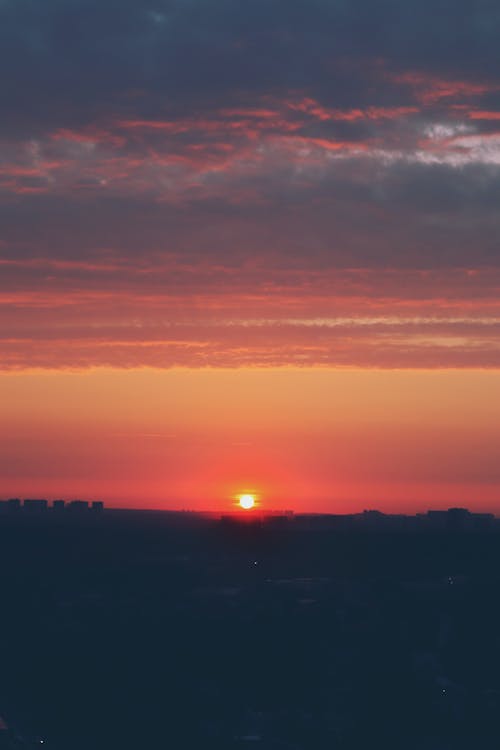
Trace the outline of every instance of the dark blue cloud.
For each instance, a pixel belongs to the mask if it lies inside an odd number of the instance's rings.
[[[500,122],[492,119],[499,108],[499,54],[500,8],[491,1],[440,0],[429,2],[321,0],[183,0],[139,2],[128,0],[3,0],[0,4],[0,66],[5,72],[0,87],[0,258],[95,259],[107,256],[138,264],[168,254],[191,264],[210,261],[222,267],[242,265],[253,257],[266,261],[270,276],[277,267],[311,268],[362,267],[444,268],[490,266],[499,264]],[[470,113],[485,110],[491,119],[472,119]]]
[[[326,0],[252,0],[241,4],[230,0],[123,1],[109,0],[4,0],[0,7],[0,66],[10,74],[2,76],[2,128],[34,135],[46,128],[74,126],[126,112],[155,117],[163,112],[196,113],[232,102],[251,100],[262,94],[283,94],[299,89],[330,105],[344,107],[368,104],[400,104],[412,101],[412,93],[381,75],[382,60],[388,70],[421,70],[433,75],[471,80],[496,78],[499,67],[498,33],[500,29],[499,5],[485,0],[473,3],[451,0],[412,2],[397,0],[353,2]]]

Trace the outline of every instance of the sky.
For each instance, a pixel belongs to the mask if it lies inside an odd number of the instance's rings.
[[[500,512],[500,489],[495,447],[500,437],[500,50],[500,7],[490,0],[381,0],[150,0],[0,0],[0,97],[0,496],[83,497],[131,507],[227,509],[239,492],[256,492],[263,508],[345,512],[375,507],[395,513],[459,505]]]

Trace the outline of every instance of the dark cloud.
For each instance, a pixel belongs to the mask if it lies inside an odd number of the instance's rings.
[[[351,2],[344,0],[153,0],[149,2],[101,0],[0,0],[0,49],[2,118],[0,124],[0,326],[4,361],[12,366],[95,364],[288,364],[377,364],[383,366],[497,366],[496,331],[487,321],[496,316],[500,236],[500,87],[498,39],[500,10],[493,1]],[[372,329],[373,341],[356,322],[343,328],[247,324],[243,320],[373,315],[381,311],[399,317],[410,311],[416,322],[406,330]],[[431,327],[421,316],[456,315],[456,306],[466,308],[471,320]],[[167,346],[158,333],[165,321],[181,326]],[[206,311],[215,314],[214,328],[207,332],[200,323]],[[36,355],[29,341],[45,342]],[[243,328],[227,328],[238,315]],[[249,344],[238,350],[237,338]]]
[[[129,111],[152,117],[164,111],[193,113],[267,93],[273,94],[299,90],[338,107],[409,102],[415,99],[412,89],[392,81],[386,72],[418,70],[440,77],[487,81],[496,78],[499,60],[498,39],[500,16],[497,4],[484,0],[472,4],[453,0],[415,2],[336,2],[332,0],[253,0],[247,3],[235,3],[230,0],[187,0],[138,2],[134,0],[46,0],[43,5],[33,0],[9,0],[0,6],[0,65],[10,74],[3,77],[3,128],[14,127],[32,135],[44,128],[82,124]]]
[[[500,220],[497,209],[500,198],[500,168],[471,165],[458,169],[448,166],[398,163],[381,168],[375,160],[344,160],[324,172],[294,179],[293,168],[273,161],[258,174],[217,175],[201,189],[184,192],[182,202],[157,200],[154,193],[135,194],[133,188],[122,195],[113,195],[95,179],[79,177],[70,194],[37,192],[42,183],[38,177],[20,177],[19,189],[32,188],[36,192],[8,197],[0,207],[1,236],[0,257],[11,258],[33,257],[87,259],[113,257],[135,263],[138,268],[162,256],[174,256],[189,262],[213,261],[215,265],[244,268],[248,258],[259,259],[270,269],[289,266],[307,269],[357,266],[423,268],[497,266],[499,262]]]

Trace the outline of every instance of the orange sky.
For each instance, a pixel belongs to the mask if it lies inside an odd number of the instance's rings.
[[[28,496],[104,498],[109,504],[136,507],[230,509],[235,493],[252,490],[260,494],[263,508],[291,508],[297,511],[351,512],[374,507],[389,511],[412,511],[458,504],[481,510],[500,510],[500,500],[497,449],[500,418],[500,372],[471,370],[384,370],[327,368],[120,370],[100,368],[83,371],[30,371],[0,374],[0,484],[2,496]]]

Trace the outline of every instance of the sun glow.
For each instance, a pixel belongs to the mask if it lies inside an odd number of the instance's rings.
[[[239,506],[243,509],[248,510],[252,509],[255,505],[255,496],[250,494],[244,494],[239,496],[238,501]]]

